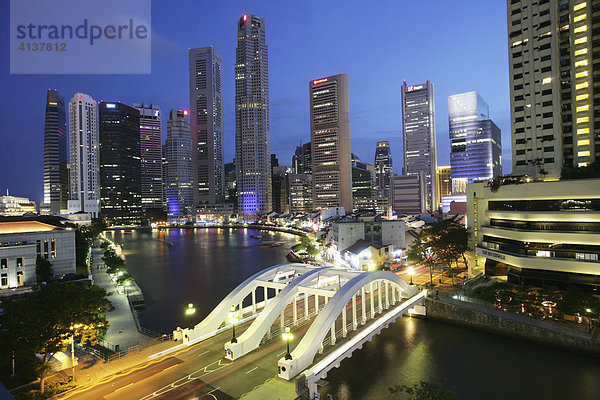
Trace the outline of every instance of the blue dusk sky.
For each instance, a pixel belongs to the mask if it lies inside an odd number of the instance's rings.
[[[332,1],[166,1],[153,0],[152,5],[152,73],[148,75],[9,75],[9,1],[2,1],[0,36],[4,38],[1,42],[0,86],[2,93],[0,118],[0,192],[27,197],[40,203],[43,193],[43,136],[46,89],[55,88],[68,100],[78,91],[87,93],[97,100],[152,103],[161,107],[163,114],[163,138],[166,137],[166,121],[170,108],[189,108],[188,73],[188,48],[212,46],[223,56],[224,121],[225,127],[225,161],[230,162],[235,154],[234,73],[237,21],[246,12],[266,19],[266,38],[269,50],[269,69],[272,153],[277,154],[281,165],[289,165],[296,145],[310,140],[308,82],[317,78],[342,73],[349,74],[352,149],[364,162],[373,163],[376,141],[388,139],[392,148],[395,172],[401,173],[403,158],[401,122],[400,88],[404,79],[410,85],[432,80],[435,86],[438,165],[449,164],[447,96],[476,89],[489,105],[491,118],[502,130],[504,173],[511,173],[510,144],[510,117],[506,5],[504,1],[448,0]]]

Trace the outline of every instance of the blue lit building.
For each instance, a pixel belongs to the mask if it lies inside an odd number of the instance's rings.
[[[191,220],[194,203],[192,148],[192,140],[190,132],[190,126],[187,110],[171,110],[167,124],[167,137],[164,150],[166,161],[166,186],[167,208],[167,217],[169,222],[178,223],[184,223]]]
[[[466,184],[489,179],[502,174],[501,159],[501,131],[489,117],[489,108],[486,102],[475,91],[448,96],[449,128],[449,133],[451,145],[451,168],[452,190],[453,194],[465,194]]]

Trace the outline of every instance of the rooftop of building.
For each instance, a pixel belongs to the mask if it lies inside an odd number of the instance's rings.
[[[14,234],[23,233],[42,232],[58,230],[65,230],[63,228],[37,221],[15,221],[11,222],[0,222],[0,234]]]
[[[358,254],[370,247],[374,247],[375,249],[379,249],[383,246],[363,239],[358,239],[354,244],[347,248],[342,251],[343,252],[348,252],[354,254]]]

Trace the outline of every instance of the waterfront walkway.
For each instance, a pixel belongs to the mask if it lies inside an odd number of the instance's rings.
[[[107,293],[107,297],[111,302],[115,309],[106,315],[110,325],[108,330],[104,337],[104,341],[113,346],[118,346],[121,351],[133,346],[138,346],[143,347],[154,341],[149,337],[139,332],[135,318],[125,293],[119,293],[105,269],[104,264],[101,258],[103,250],[99,248],[93,248],[93,256],[92,273],[95,284],[105,289]]]

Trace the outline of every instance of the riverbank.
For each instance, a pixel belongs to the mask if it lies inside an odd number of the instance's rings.
[[[600,339],[597,327],[591,334],[563,327],[547,322],[480,305],[445,297],[437,299],[429,297],[426,300],[427,318],[441,322],[509,337],[586,355],[600,357]]]
[[[184,225],[162,226],[158,228],[153,228],[145,226],[135,227],[110,227],[106,229],[109,231],[118,231],[141,230],[150,230],[154,229],[165,230],[170,230],[189,229],[193,230],[198,229],[210,229],[212,228],[237,230],[242,229],[249,229],[271,231],[288,233],[300,236],[306,236],[309,232],[300,230],[260,224],[248,224],[244,225],[240,224],[212,224],[210,225],[196,225],[192,226],[188,225]]]

